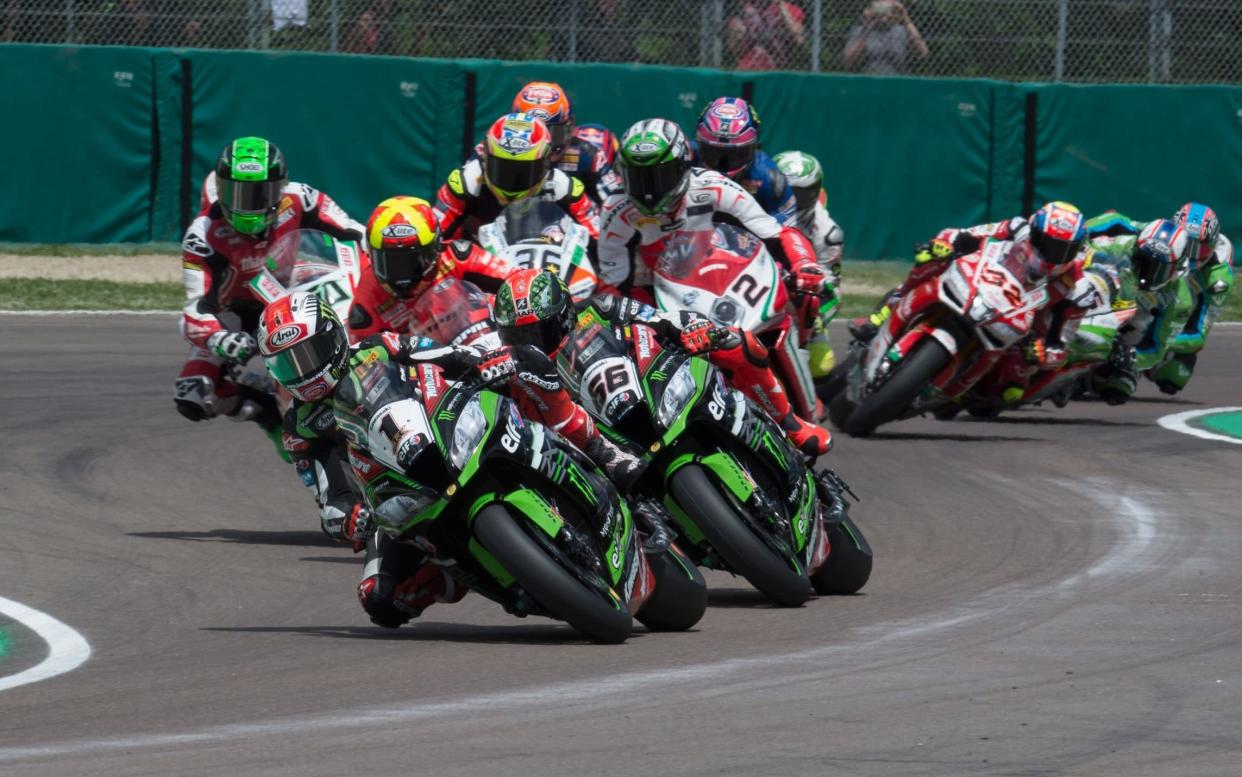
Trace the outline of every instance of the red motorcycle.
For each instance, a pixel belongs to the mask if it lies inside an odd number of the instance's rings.
[[[930,411],[965,393],[995,366],[1007,350],[1031,334],[1038,313],[1049,299],[1046,278],[1030,278],[1027,249],[1007,241],[989,240],[975,253],[958,258],[942,274],[908,291],[896,305],[888,321],[868,343],[853,343],[855,360],[848,374],[846,388],[831,401],[829,411],[833,425],[852,436],[866,436],[881,424]]]
[[[736,327],[752,332],[771,351],[773,371],[784,387],[795,412],[804,419],[823,416],[809,367],[809,357],[804,348],[811,335],[818,304],[816,297],[794,295],[787,289],[783,271],[759,238],[734,226],[721,224],[710,231],[680,233],[669,238],[655,267],[655,301],[660,310],[691,310],[724,327]]]

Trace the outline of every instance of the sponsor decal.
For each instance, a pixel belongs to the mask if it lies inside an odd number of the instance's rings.
[[[269,335],[268,342],[269,346],[273,349],[278,349],[305,334],[306,330],[305,326],[298,324],[289,324],[278,329]]]
[[[412,225],[406,224],[390,224],[382,230],[382,236],[386,238],[402,239],[417,235],[417,231]]]
[[[308,386],[299,388],[298,392],[305,401],[316,401],[325,397],[328,392],[328,387],[324,378],[320,378]]]
[[[114,84],[119,87],[124,88],[131,88],[134,80],[134,73],[129,71],[114,71],[113,76]]]
[[[631,144],[630,149],[631,153],[638,154],[648,154],[657,152],[661,149],[661,145],[651,141],[640,141]]]
[[[263,172],[264,168],[262,164],[258,162],[239,162],[234,165],[234,171],[238,173],[259,173]]]
[[[182,247],[185,252],[202,257],[209,257],[213,252],[211,247],[201,234],[195,231],[187,232],[182,244]]]
[[[411,99],[415,97],[419,90],[419,82],[403,81],[398,85],[403,95],[406,99]]]
[[[527,88],[522,95],[526,101],[534,103],[554,103],[559,97],[559,93],[555,90],[548,87],[537,86]]]
[[[531,372],[523,371],[518,373],[518,379],[549,391],[559,391],[562,387],[560,382],[556,380],[548,380],[543,377]]]
[[[424,364],[420,366],[425,399],[428,401],[435,400],[439,395],[439,389],[436,368],[430,364]]]

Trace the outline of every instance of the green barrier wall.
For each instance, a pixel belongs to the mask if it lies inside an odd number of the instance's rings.
[[[848,258],[896,258],[944,225],[963,225],[1010,216],[1047,199],[1068,199],[1092,213],[1113,206],[1142,219],[1167,214],[1187,199],[1201,199],[1216,208],[1228,233],[1242,231],[1242,195],[1229,173],[1242,167],[1242,87],[1077,86],[781,73],[758,74],[626,65],[423,60],[335,55],[0,44],[0,84],[9,106],[0,134],[8,153],[7,184],[0,192],[0,242],[135,242],[176,239],[198,204],[199,185],[222,146],[240,134],[271,136],[285,151],[294,178],[327,191],[360,220],[380,199],[400,192],[433,198],[436,188],[527,80],[557,80],[570,93],[578,122],[600,122],[619,132],[636,120],[658,114],[679,121],[689,133],[703,104],[721,94],[750,95],[764,118],[764,144],[770,152],[796,147],[816,154],[825,165],[831,209],[846,230]]]

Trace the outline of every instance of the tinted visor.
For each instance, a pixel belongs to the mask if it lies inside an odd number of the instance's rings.
[[[1132,257],[1131,264],[1140,289],[1144,291],[1152,291],[1162,288],[1171,280],[1174,272],[1174,264],[1163,257],[1139,249]]]
[[[698,144],[698,155],[704,166],[725,173],[734,173],[742,171],[753,162],[756,154],[756,145],[736,146],[719,146],[700,140]]]
[[[623,165],[621,171],[626,192],[634,200],[649,207],[655,207],[670,193],[676,189],[687,171],[687,165],[684,160],[675,159],[652,166],[641,166]]]
[[[498,333],[502,343],[509,346],[530,345],[535,347],[545,354],[553,354],[559,349],[568,332],[564,330],[561,317],[557,316],[547,320],[523,325],[504,326],[498,327]]]
[[[283,181],[238,181],[218,180],[217,184],[219,200],[224,208],[232,213],[251,214],[264,214],[274,211],[279,203],[283,186]]]
[[[572,126],[567,123],[562,124],[547,124],[547,127],[550,132],[551,140],[551,144],[555,152],[561,151],[568,143],[572,134]]]
[[[550,160],[546,158],[534,160],[516,160],[501,158],[494,155],[487,155],[486,168],[487,179],[491,186],[505,192],[519,193],[531,190],[542,183],[550,166]]]
[[[818,185],[814,187],[792,187],[796,203],[796,210],[800,212],[813,208],[818,201],[821,189]]]
[[[284,386],[294,386],[317,375],[333,362],[339,348],[344,346],[343,338],[338,339],[333,332],[321,332],[285,350],[264,358],[265,362],[273,377]]]
[[[1036,233],[1031,241],[1046,265],[1063,265],[1073,260],[1081,248],[1081,244],[1077,241],[1053,238],[1044,233]]]
[[[421,280],[434,268],[439,255],[440,241],[437,239],[430,244],[396,248],[373,249],[372,258],[374,273],[379,280],[400,293],[404,293]]]

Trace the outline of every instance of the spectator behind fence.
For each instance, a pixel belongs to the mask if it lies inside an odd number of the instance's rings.
[[[735,57],[737,70],[763,70],[788,69],[794,66],[796,55],[805,43],[804,12],[794,3],[783,0],[771,0],[765,5],[747,0],[739,15],[730,18],[725,25],[725,40],[730,53]]]
[[[376,24],[374,11],[368,9],[361,14],[344,38],[340,46],[340,52],[370,54],[377,52],[379,33],[378,25]]]
[[[606,62],[633,62],[636,58],[632,37],[632,28],[626,24],[617,0],[598,0],[594,3],[582,4],[580,33],[579,31],[576,56],[578,61]],[[553,48],[556,58],[564,60],[569,59],[568,42],[563,36]]]
[[[912,22],[904,5],[896,0],[873,0],[863,12],[861,23],[851,29],[843,54],[843,62],[846,69],[881,75],[893,75],[906,73],[912,46],[914,55],[918,60],[927,57],[929,50],[918,29]]]

